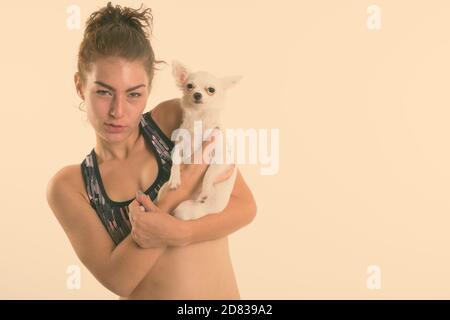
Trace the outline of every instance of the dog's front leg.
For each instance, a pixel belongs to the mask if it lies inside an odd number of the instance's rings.
[[[200,193],[196,200],[202,203],[203,203],[211,196],[214,191],[214,183],[215,179],[229,169],[230,165],[225,164],[213,164],[208,167],[208,168],[204,176],[202,183],[202,188]]]
[[[171,173],[170,177],[169,184],[171,190],[177,189],[180,185],[181,183],[180,170],[180,166],[178,165],[173,165],[171,169]]]
[[[169,184],[170,189],[175,189],[179,187],[181,183],[180,169],[180,165],[182,161],[182,145],[181,143],[177,143],[174,147],[174,148],[172,156],[172,164],[170,177],[168,182]]]
[[[214,184],[214,180],[217,175],[217,174],[210,164],[204,176],[202,183],[202,189],[199,195],[196,200],[202,203],[204,203],[212,192],[214,187],[213,182]]]

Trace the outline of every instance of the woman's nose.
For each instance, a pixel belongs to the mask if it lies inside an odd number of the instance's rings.
[[[118,118],[122,116],[123,112],[124,112],[125,102],[122,98],[118,97],[117,97],[113,99],[113,102],[111,108],[110,114],[115,117]]]

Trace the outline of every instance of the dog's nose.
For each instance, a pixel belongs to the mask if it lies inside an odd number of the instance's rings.
[[[202,94],[198,92],[197,92],[193,94],[194,99],[196,100],[200,100],[202,98]]]

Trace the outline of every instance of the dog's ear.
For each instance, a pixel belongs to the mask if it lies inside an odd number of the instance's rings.
[[[238,75],[234,75],[236,76],[230,76],[221,78],[221,80],[225,89],[228,89],[236,85],[242,78],[242,76]]]
[[[177,86],[183,89],[184,86],[186,82],[189,72],[189,70],[181,63],[179,61],[173,60],[172,63],[172,74],[174,77],[176,81]]]

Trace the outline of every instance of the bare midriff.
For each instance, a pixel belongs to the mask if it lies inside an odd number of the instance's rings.
[[[229,253],[228,238],[224,237],[216,240],[197,243],[182,247],[168,247],[155,263],[153,267],[136,288],[129,297],[120,297],[120,299],[188,299],[240,299],[240,296],[235,277]]]

